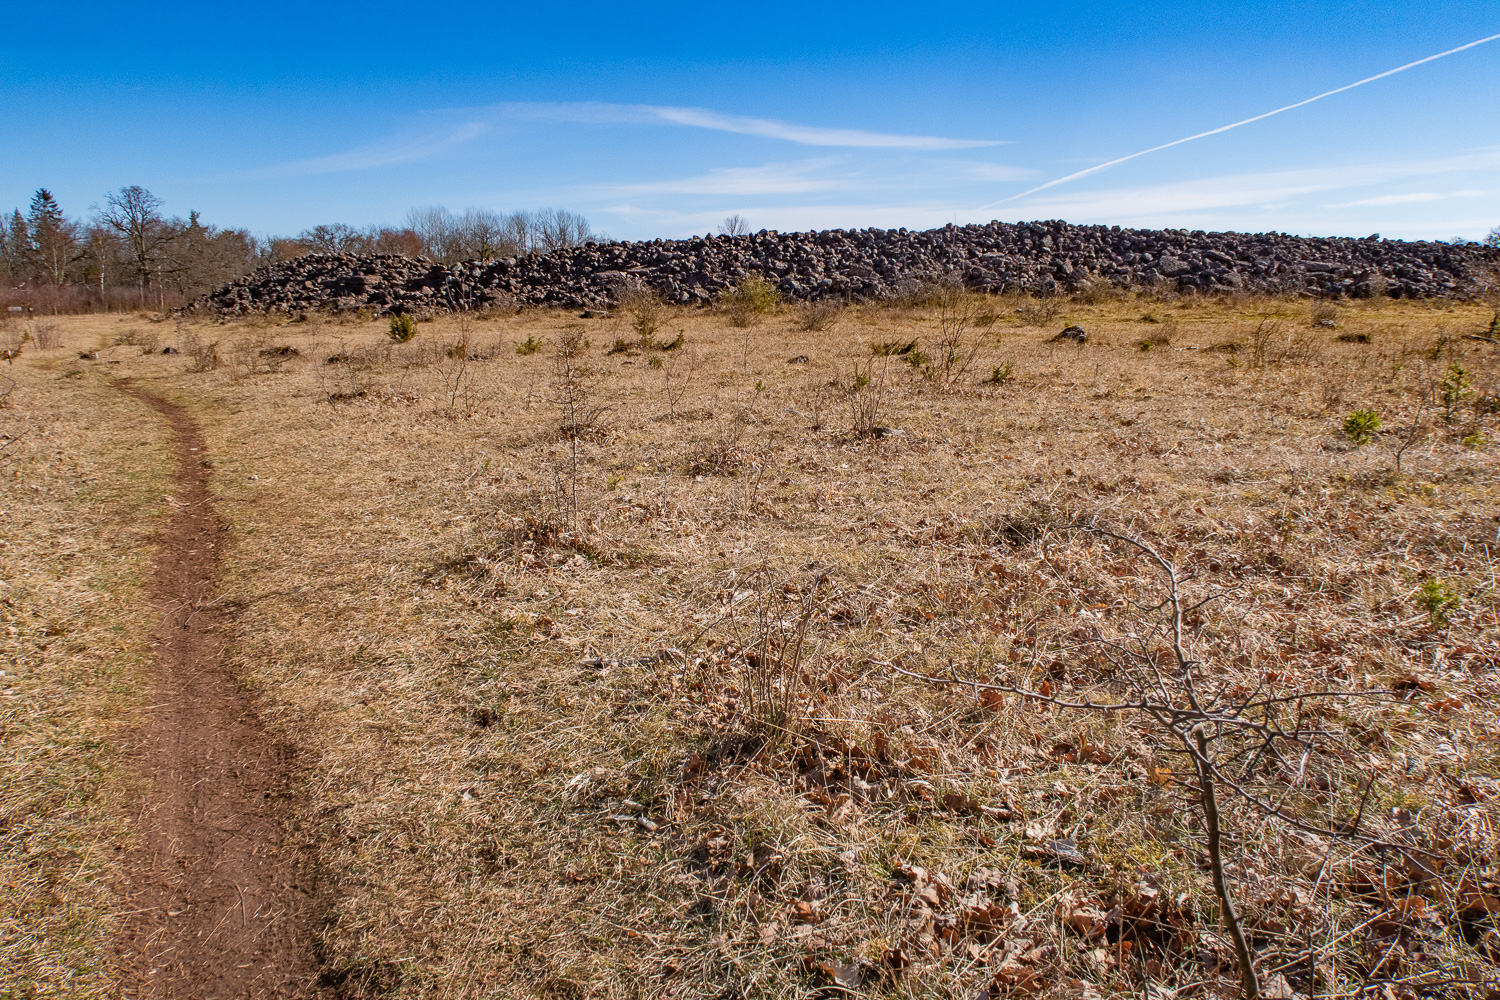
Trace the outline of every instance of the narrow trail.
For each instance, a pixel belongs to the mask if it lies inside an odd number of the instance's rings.
[[[222,662],[221,654],[232,627],[232,615],[208,598],[226,531],[211,507],[204,438],[183,408],[126,382],[121,388],[158,412],[172,426],[175,461],[173,515],[159,538],[149,589],[162,615],[153,639],[152,702],[132,755],[151,788],[130,819],[141,844],[126,857],[122,905],[124,916],[116,945],[123,997],[180,1000],[305,997],[316,993],[310,936],[311,899],[298,882],[296,861],[281,839],[290,808],[290,754],[259,726],[252,701]]]

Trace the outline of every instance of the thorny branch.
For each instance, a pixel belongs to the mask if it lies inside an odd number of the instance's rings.
[[[1134,690],[1120,701],[1097,701],[1088,695],[1064,697],[1052,693],[1049,685],[1037,688],[1022,684],[959,678],[950,667],[948,677],[912,671],[894,663],[883,664],[896,673],[930,684],[1006,693],[1060,708],[1100,713],[1141,713],[1151,718],[1180,745],[1193,764],[1211,872],[1225,927],[1234,946],[1239,967],[1242,997],[1254,1000],[1260,996],[1259,980],[1224,869],[1224,824],[1218,794],[1222,788],[1262,813],[1301,831],[1327,838],[1352,840],[1407,856],[1426,853],[1410,845],[1392,844],[1359,831],[1373,783],[1364,785],[1358,813],[1346,828],[1336,829],[1306,822],[1245,786],[1245,779],[1266,758],[1285,762],[1277,745],[1293,745],[1302,751],[1297,777],[1300,785],[1308,757],[1318,750],[1315,740],[1332,734],[1304,724],[1306,703],[1339,698],[1393,698],[1385,691],[1320,690],[1289,695],[1263,694],[1264,683],[1248,693],[1224,686],[1205,699],[1184,628],[1185,615],[1233,592],[1227,589],[1185,606],[1179,570],[1158,549],[1139,537],[1102,526],[1091,520],[1076,528],[1126,545],[1158,567],[1164,580],[1165,599],[1142,613],[1161,613],[1166,621],[1154,627],[1170,650],[1171,663],[1159,666],[1144,637],[1128,636],[1129,642],[1113,642],[1101,635],[1077,646],[1094,645]],[[1241,779],[1225,774],[1219,742],[1232,733],[1249,740],[1251,745],[1231,755],[1251,757]],[[1296,709],[1292,729],[1283,724],[1281,712]],[[1030,666],[1038,666],[1039,646],[1031,651]]]

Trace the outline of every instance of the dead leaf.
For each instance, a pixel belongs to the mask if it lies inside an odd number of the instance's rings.
[[[978,802],[966,794],[953,792],[943,794],[942,803],[944,808],[951,812],[958,814],[971,814],[978,811],[980,807]]]
[[[1102,936],[1105,932],[1107,925],[1107,917],[1104,911],[1094,907],[1078,906],[1066,913],[1064,918],[1067,926],[1075,932],[1087,939]]]
[[[820,921],[819,907],[815,901],[799,900],[794,904],[792,916],[795,921],[805,924],[814,924]]]
[[[1265,982],[1261,984],[1261,996],[1269,1000],[1305,1000],[1290,984],[1284,976],[1278,973],[1273,975]]]
[[[863,982],[863,972],[858,964],[848,964],[829,961],[819,963],[819,969],[837,985],[849,989],[857,988]]]
[[[989,989],[982,994],[996,997],[1006,995],[1029,995],[1040,991],[1043,985],[1037,972],[1014,959],[1009,959],[1000,966],[993,975]]]
[[[1078,848],[1076,840],[1069,838],[1059,838],[1046,841],[1042,846],[1045,852],[1063,863],[1081,866],[1087,865],[1087,858]]]

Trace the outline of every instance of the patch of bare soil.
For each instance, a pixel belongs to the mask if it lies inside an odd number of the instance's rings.
[[[306,927],[311,903],[281,836],[290,803],[288,750],[271,739],[258,723],[252,700],[220,662],[233,615],[209,598],[225,528],[210,504],[205,444],[199,428],[181,407],[134,386],[124,389],[157,411],[172,426],[176,459],[174,513],[160,540],[150,588],[163,617],[156,631],[153,701],[133,755],[151,787],[132,820],[139,842],[126,861],[122,924],[116,948],[125,996],[145,998],[269,998],[307,995],[316,977]]]

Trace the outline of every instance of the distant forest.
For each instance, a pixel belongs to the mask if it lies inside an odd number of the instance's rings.
[[[185,218],[165,215],[163,201],[141,186],[127,186],[109,194],[87,219],[68,216],[48,189],[38,189],[27,210],[13,209],[0,232],[0,306],[20,306],[40,313],[169,308],[179,306],[261,265],[313,253],[356,252],[424,256],[443,263],[510,257],[603,241],[582,216],[557,208],[504,214],[474,208],[459,213],[440,207],[412,209],[403,225],[357,228],[341,223],[319,225],[289,237],[259,237],[244,229],[220,228],[204,222],[195,210]]]

